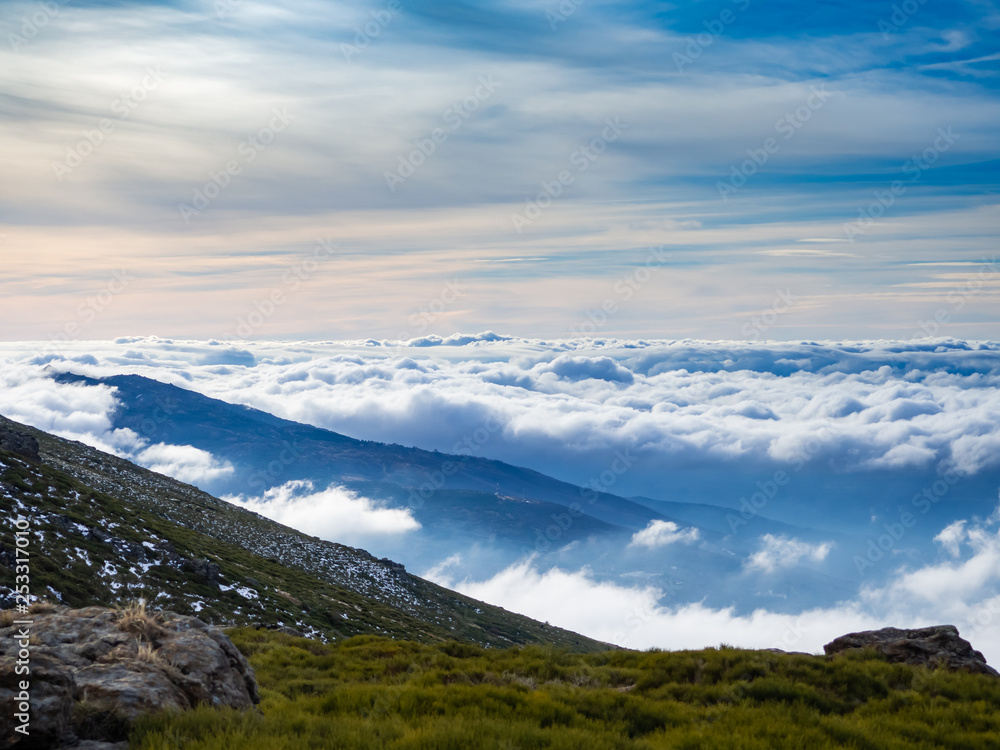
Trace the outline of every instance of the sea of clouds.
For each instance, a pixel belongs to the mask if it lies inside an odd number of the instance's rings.
[[[189,482],[207,484],[234,467],[194,447],[147,443],[131,432],[114,428],[115,391],[57,384],[49,375],[64,370],[94,376],[135,373],[355,437],[460,453],[471,452],[529,467],[578,484],[595,483],[617,494],[670,499],[670,473],[700,471],[716,477],[715,485],[759,467],[786,466],[804,454],[823,470],[890,478],[912,474],[974,477],[996,508],[1000,461],[1000,344],[940,340],[821,343],[583,340],[541,341],[485,334],[399,341],[309,342],[198,342],[148,338],[95,342],[0,344],[0,414],[90,444]],[[811,651],[852,628],[954,622],[996,663],[1000,658],[1000,514],[960,514],[953,519],[933,530],[935,553],[919,561],[892,562],[892,576],[877,585],[861,583],[851,599],[792,614],[759,610],[748,615],[695,603],[671,606],[669,593],[654,586],[596,579],[588,569],[543,568],[530,556],[482,581],[463,575],[461,556],[444,559],[425,575],[479,598],[622,645],[676,648],[730,643]],[[403,510],[387,508],[338,488],[284,487],[239,502],[291,525],[319,528],[332,540],[350,543],[413,532],[420,525]],[[761,574],[824,560],[831,547],[773,535],[763,537],[745,566]],[[639,548],[694,542],[697,532],[675,525],[652,525],[632,539]],[[616,456],[628,456],[629,468],[602,482]],[[718,502],[734,507],[742,486]]]

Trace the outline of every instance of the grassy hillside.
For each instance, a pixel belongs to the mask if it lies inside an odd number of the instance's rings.
[[[782,748],[855,748],[862,750],[949,748],[993,750],[1000,746],[1000,679],[884,663],[875,655],[830,658],[724,648],[684,652],[606,652],[581,655],[546,647],[489,650],[455,642],[431,645],[361,636],[331,646],[285,635],[242,629],[230,634],[255,667],[264,699],[259,714],[202,708],[186,714],[151,717],[137,725],[130,746],[136,750],[218,750],[298,750],[302,748],[357,748],[363,750],[466,750],[470,748],[595,750],[673,748],[728,748],[739,750]]]

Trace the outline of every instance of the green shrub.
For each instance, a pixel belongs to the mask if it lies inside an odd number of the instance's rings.
[[[869,654],[832,658],[743,651],[726,647],[694,652],[607,652],[579,655],[540,646],[493,651],[453,642],[430,645],[362,635],[331,646],[268,631],[240,629],[230,635],[255,667],[263,698],[259,713],[208,709],[146,717],[135,725],[129,746],[137,750],[298,750],[302,748],[356,748],[360,750],[515,750],[655,750],[659,748],[732,748],[736,750],[768,750],[772,748],[882,750],[949,747],[976,750],[1000,747],[1000,679],[890,664]]]

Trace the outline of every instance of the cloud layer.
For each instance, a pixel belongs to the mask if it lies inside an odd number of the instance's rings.
[[[680,476],[705,469],[704,482],[719,478],[707,467],[722,466],[745,472],[747,483],[721,503],[736,506],[779,470],[800,477],[803,465],[825,471],[934,478],[947,470],[967,479],[996,476],[1000,457],[1000,351],[995,344],[950,341],[767,344],[601,340],[539,341],[483,335],[390,342],[231,345],[151,339],[123,339],[116,343],[64,345],[57,354],[38,356],[38,345],[7,344],[0,352],[11,360],[6,397],[11,416],[26,415],[43,428],[100,439],[110,446],[129,438],[110,431],[111,392],[93,402],[77,389],[55,385],[40,375],[42,365],[89,374],[137,373],[355,437],[457,453],[473,453],[540,470],[572,482],[620,493],[659,497],[665,475]],[[622,462],[628,471],[609,471]],[[474,439],[487,426],[485,441]]]
[[[885,587],[860,589],[853,599],[792,614],[772,612],[762,608],[747,615],[738,615],[733,608],[714,609],[699,603],[679,605],[671,602],[670,594],[654,587],[637,587],[595,580],[587,568],[571,571],[558,568],[539,570],[532,559],[523,560],[485,581],[462,580],[452,564],[427,572],[428,577],[462,592],[524,614],[613,643],[634,648],[701,648],[723,643],[750,648],[777,648],[788,651],[822,652],[822,645],[845,633],[889,626],[912,627],[952,623],[995,665],[1000,664],[1000,531],[996,517],[973,524],[962,540],[962,559],[899,571]],[[767,542],[770,566],[809,555],[822,560],[822,552],[790,541],[773,539]]]

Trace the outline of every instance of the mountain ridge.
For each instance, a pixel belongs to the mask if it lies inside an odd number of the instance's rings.
[[[287,627],[332,640],[359,634],[380,634],[426,641],[459,640],[494,647],[531,643],[549,643],[577,650],[600,650],[608,645],[475,600],[409,574],[402,566],[364,551],[312,537],[221,500],[190,486],[78,442],[66,440],[0,416],[0,431],[31,437],[39,443],[38,460],[0,449],[0,507],[8,517],[24,516],[32,527],[32,590],[35,595],[75,606],[119,604],[140,597],[154,605],[226,625],[255,624],[267,627]],[[10,523],[0,535],[0,594],[12,605],[14,531]]]

